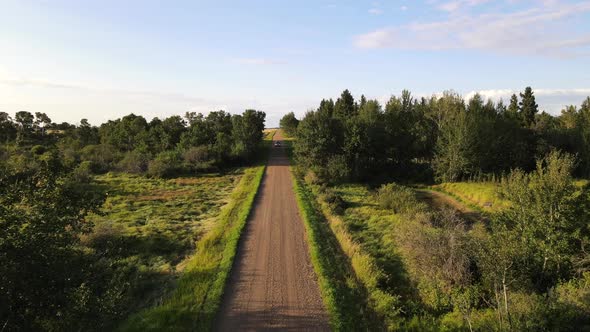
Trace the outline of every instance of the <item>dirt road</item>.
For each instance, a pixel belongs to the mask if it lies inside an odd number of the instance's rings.
[[[237,254],[215,327],[218,331],[285,330],[329,330],[328,319],[320,294],[316,276],[310,260],[306,236],[295,198],[289,164],[284,148],[273,147],[266,172],[256,202],[241,239]],[[283,140],[280,131],[274,135],[274,140]]]

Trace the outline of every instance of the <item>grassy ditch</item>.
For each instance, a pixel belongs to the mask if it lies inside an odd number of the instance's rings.
[[[383,238],[388,232],[389,225],[394,222],[398,222],[398,218],[388,213],[376,209],[360,200],[355,203],[351,201],[354,197],[367,199],[370,195],[363,186],[350,186],[341,188],[351,194],[347,197],[343,196],[343,192],[335,193],[332,188],[327,188],[313,185],[313,190],[322,212],[328,220],[330,227],[342,250],[349,260],[355,275],[365,290],[369,310],[373,313],[374,324],[379,324],[379,329],[395,330],[400,327],[401,320],[400,316],[402,307],[400,300],[400,290],[404,285],[400,264],[400,260],[392,246],[391,240]],[[340,195],[347,201],[341,205],[350,205],[353,209],[347,208],[345,215],[342,207],[337,207],[332,200],[335,194]],[[348,213],[357,207],[365,210],[362,218],[350,219]]]
[[[330,315],[330,323],[333,330],[340,331],[380,330],[379,324],[375,320],[375,315],[366,302],[367,294],[366,290],[356,277],[349,258],[342,250],[338,240],[331,229],[331,225],[322,214],[313,194],[308,186],[294,174],[294,186],[298,205],[301,212],[308,238],[313,266],[318,276],[320,289],[324,302]]]

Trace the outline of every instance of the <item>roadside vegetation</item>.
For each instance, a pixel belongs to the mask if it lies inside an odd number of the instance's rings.
[[[335,236],[330,229],[325,217],[322,213],[312,193],[307,185],[295,177],[294,179],[297,201],[300,208],[308,237],[310,248],[312,263],[318,276],[320,289],[324,303],[330,315],[330,325],[334,331],[368,330],[377,327],[371,319],[372,315],[366,303],[366,291],[361,283],[357,279],[346,255],[342,250]]]
[[[120,330],[125,331],[154,331],[207,330],[211,329],[214,317],[219,307],[226,281],[230,271],[237,248],[239,238],[248,216],[264,172],[265,165],[247,169],[239,185],[229,198],[230,202],[224,206],[213,227],[197,244],[195,254],[188,258],[182,274],[174,291],[159,304],[130,317]]]
[[[268,143],[263,143],[264,113],[250,110],[240,115],[231,115],[222,111],[205,116],[193,113],[147,122],[143,117],[132,115],[94,127],[83,119],[80,125],[55,124],[43,113],[18,112],[14,120],[0,112],[0,324],[2,330],[86,331],[156,329],[202,329],[208,327],[219,303],[240,233],[261,180]]]
[[[430,189],[442,192],[455,198],[465,204],[485,212],[497,212],[508,207],[510,203],[500,197],[499,188],[500,182],[465,182],[443,183],[429,187]]]
[[[586,155],[589,147],[585,135],[589,127],[590,97],[578,108],[568,106],[558,118],[539,112],[532,89],[528,88],[519,96],[513,96],[508,106],[484,100],[477,95],[467,102],[451,91],[437,98],[414,100],[406,90],[400,98],[392,96],[383,110],[377,101],[362,98],[357,103],[347,90],[335,101],[323,100],[317,110],[308,112],[295,129],[294,158],[300,171],[299,178],[313,196],[364,292],[366,305],[379,329],[418,331],[577,331],[590,329],[590,258],[586,249],[590,235],[590,193],[586,180],[573,180],[588,175]],[[432,204],[420,194],[426,189],[444,192],[468,207],[461,209]],[[486,218],[469,218],[465,213],[470,207],[484,214]],[[335,306],[347,306],[341,300]]]

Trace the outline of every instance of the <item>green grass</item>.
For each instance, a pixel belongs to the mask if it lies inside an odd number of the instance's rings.
[[[496,212],[509,207],[509,203],[498,196],[498,188],[499,184],[494,182],[457,182],[455,183],[444,183],[430,187],[432,189],[446,193],[456,198],[460,201],[478,210],[486,212]]]
[[[337,238],[331,228],[331,223],[326,220],[310,188],[296,176],[294,176],[294,184],[298,206],[301,211],[310,247],[312,264],[318,276],[320,289],[324,303],[330,315],[330,323],[333,331],[355,331],[378,330],[382,329],[379,321],[375,319],[376,315],[367,302],[367,291],[357,278],[350,259],[343,251]]]
[[[101,307],[108,308],[102,315],[110,319],[102,324],[109,327],[115,326],[123,319],[133,313],[160,302],[173,290],[188,261],[188,257],[194,253],[196,245],[209,230],[216,225],[221,208],[229,202],[229,197],[244,175],[244,169],[237,169],[223,175],[217,174],[171,179],[156,179],[121,173],[110,173],[96,177],[97,189],[106,194],[106,199],[98,214],[90,214],[86,219],[94,224],[92,232],[81,237],[81,249],[97,258],[97,264],[107,267],[95,279],[102,280],[98,286],[105,289],[100,300],[106,303]]]
[[[275,130],[264,131],[264,140],[259,157],[260,165],[246,169],[241,177],[240,181],[227,200],[220,212],[203,237],[197,243],[196,251],[187,261],[182,274],[175,286],[173,291],[157,305],[146,309],[130,317],[118,330],[123,331],[200,331],[211,330],[222,299],[223,292],[235,257],[240,236],[248,217],[265,170],[265,166]],[[215,192],[209,190],[209,195],[214,196]]]
[[[196,252],[188,259],[181,275],[173,290],[167,297],[163,298],[160,304],[146,309],[130,317],[119,329],[123,331],[167,331],[210,330],[220,303],[226,281],[229,274],[236,251],[240,234],[245,224],[264,172],[265,166],[259,166],[246,169],[241,177],[240,181],[208,232],[197,242]],[[216,196],[215,191],[207,191],[207,195]]]
[[[383,209],[378,205],[373,195],[365,185],[341,185],[333,188],[336,194],[341,196],[348,206],[342,216],[336,216],[324,205],[323,212],[329,216],[335,232],[343,249],[351,259],[354,270],[358,278],[368,291],[369,303],[380,319],[384,328],[391,330],[398,329],[402,322],[401,311],[411,297],[412,293],[403,264],[397,250],[393,236],[395,231],[395,225],[402,221],[399,216]]]

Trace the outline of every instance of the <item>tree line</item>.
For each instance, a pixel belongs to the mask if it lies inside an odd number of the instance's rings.
[[[392,96],[383,107],[377,100],[367,100],[363,95],[357,102],[346,89],[336,101],[324,98],[316,110],[308,111],[300,122],[290,113],[281,119],[281,127],[297,138],[294,148],[296,157],[300,163],[314,170],[317,175],[333,182],[345,180],[365,180],[382,176],[390,176],[421,181],[457,181],[489,174],[501,175],[516,167],[530,172],[535,166],[535,161],[553,150],[561,150],[578,156],[574,174],[581,176],[590,176],[590,97],[586,98],[579,108],[575,106],[567,106],[558,117],[540,111],[532,89],[528,86],[519,96],[513,94],[507,106],[504,102],[485,101],[478,93],[466,101],[457,93],[450,91],[444,92],[442,96],[415,98],[405,89],[400,96]]]
[[[55,149],[69,166],[80,164],[96,173],[118,170],[133,173],[146,173],[153,176],[168,176],[185,172],[205,171],[243,164],[254,157],[262,139],[265,117],[264,111],[247,110],[240,115],[232,115],[223,111],[211,112],[206,116],[192,112],[186,113],[184,117],[174,115],[164,119],[155,118],[148,122],[144,117],[131,114],[115,120],[111,120],[97,127],[91,125],[83,118],[78,126],[67,123],[56,124],[44,113],[17,112],[13,120],[7,113],[0,112],[0,142],[4,143],[0,149],[0,153],[8,154],[7,150],[28,152],[26,148],[41,149]]]

